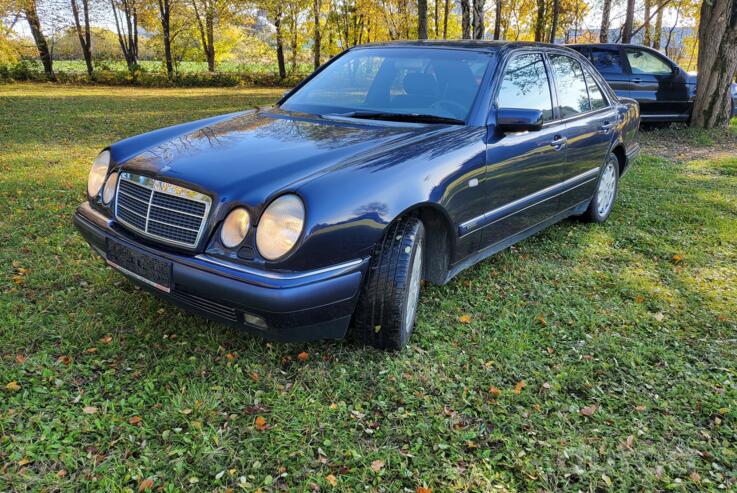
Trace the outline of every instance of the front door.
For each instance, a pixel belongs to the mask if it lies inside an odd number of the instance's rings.
[[[678,67],[673,65],[663,57],[648,50],[628,47],[624,49],[630,69],[631,97],[639,102],[642,115],[648,117],[675,118],[680,116],[687,117],[690,105],[688,88],[685,75]]]
[[[555,121],[554,105],[549,77],[542,52],[523,52],[512,56],[506,65],[495,103],[495,108],[537,109],[542,111],[544,124],[542,129],[537,131],[500,134],[494,130],[493,120],[490,123],[486,155],[487,167],[485,186],[487,201],[486,213],[472,226],[483,228],[482,241],[483,246],[490,246],[540,223],[556,213],[557,201],[549,194],[559,181],[566,158],[566,147],[564,135],[564,126]]]
[[[590,49],[590,58],[593,64],[614,91],[620,97],[630,97],[631,86],[630,77],[627,69],[627,65],[623,60],[622,53],[618,47],[600,47],[592,46]]]
[[[566,126],[565,135],[568,145],[567,161],[561,179],[563,185],[558,207],[562,210],[578,205],[592,197],[599,172],[611,145],[615,127],[619,122],[617,110],[606,98],[592,73],[577,60],[571,57],[553,53],[549,57],[557,91],[559,110]]]

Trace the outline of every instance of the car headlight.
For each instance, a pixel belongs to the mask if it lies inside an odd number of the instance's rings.
[[[89,197],[95,197],[100,192],[106,177],[111,159],[111,155],[109,151],[105,150],[98,155],[94,161],[90,170],[88,178],[88,186],[87,190]]]
[[[297,195],[289,194],[278,198],[270,204],[262,215],[257,228],[256,239],[256,244],[261,255],[268,260],[274,260],[284,256],[295,246],[301,234],[304,224],[305,209],[302,201]]]
[[[224,222],[221,231],[221,241],[225,247],[230,248],[237,247],[244,239],[250,226],[250,215],[246,209],[239,207],[229,213]]]
[[[106,181],[103,190],[103,201],[105,205],[110,204],[115,194],[116,189],[119,175],[119,173],[115,172],[110,174],[110,175]]]

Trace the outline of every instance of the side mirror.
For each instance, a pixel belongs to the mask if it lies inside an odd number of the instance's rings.
[[[503,133],[511,132],[534,131],[541,130],[543,123],[543,114],[542,110],[532,109],[501,108],[496,111],[496,126],[499,131]]]

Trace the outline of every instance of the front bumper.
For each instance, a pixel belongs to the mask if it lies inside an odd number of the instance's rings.
[[[241,327],[249,332],[271,340],[292,341],[341,338],[345,336],[359,293],[363,276],[368,264],[368,259],[362,259],[312,271],[293,273],[281,273],[250,269],[227,261],[201,255],[189,256],[156,249],[141,242],[114,222],[93,209],[87,202],[79,206],[74,216],[74,224],[91,247],[105,259],[107,239],[113,239],[150,256],[170,261],[172,265],[171,289],[168,293],[156,288],[129,272],[120,271],[138,285],[183,308],[211,319]],[[250,325],[243,315],[256,315],[266,321],[266,328]]]

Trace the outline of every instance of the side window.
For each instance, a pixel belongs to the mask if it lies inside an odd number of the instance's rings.
[[[625,49],[626,55],[631,68],[632,74],[668,75],[672,74],[672,69],[670,65],[657,56],[642,50],[632,49]]]
[[[621,74],[625,73],[624,65],[620,53],[618,49],[592,48],[591,49],[591,58],[592,62],[598,71],[602,74]]]
[[[514,57],[506,67],[497,100],[498,107],[503,108],[536,109],[543,111],[543,121],[552,121],[553,115],[552,102],[550,88],[544,62],[541,54],[522,54]]]
[[[601,90],[595,79],[588,69],[584,69],[585,73],[591,108],[593,110],[597,110],[603,108],[607,106],[607,102],[603,95]]]
[[[590,103],[585,79],[582,68],[579,62],[567,56],[561,55],[550,55],[550,59],[553,73],[555,77],[558,96],[558,101],[562,118],[570,117],[577,114],[586,112],[590,110]]]

